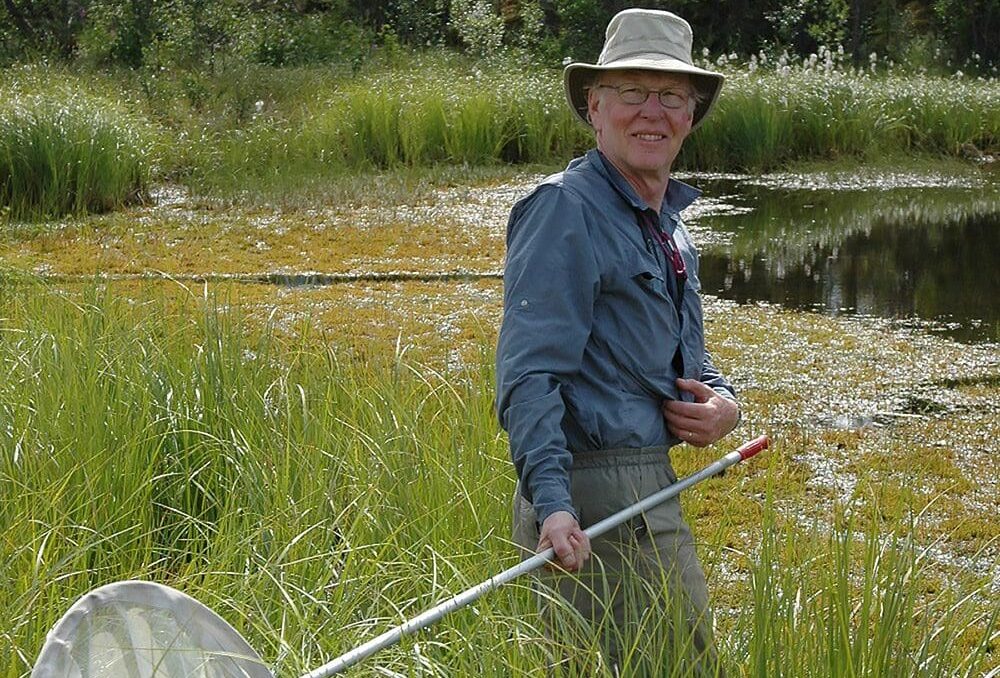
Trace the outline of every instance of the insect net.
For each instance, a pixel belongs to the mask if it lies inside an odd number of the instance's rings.
[[[100,587],[81,597],[49,632],[30,678],[274,678],[257,654],[238,632],[212,611],[192,598],[169,587],[149,582],[123,581]]]

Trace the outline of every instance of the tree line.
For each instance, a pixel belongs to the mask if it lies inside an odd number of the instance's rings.
[[[1000,62],[1000,0],[644,0],[264,0],[2,0],[0,7],[0,65],[42,59],[133,68],[213,67],[229,57],[274,66],[332,63],[358,66],[378,50],[445,46],[483,57],[515,48],[545,63],[596,58],[603,40],[603,28],[615,12],[634,5],[675,11],[693,24],[697,48],[710,54],[815,53],[820,46],[839,47],[859,66],[867,65],[873,53],[881,63],[892,62],[917,69],[958,70],[994,74]]]

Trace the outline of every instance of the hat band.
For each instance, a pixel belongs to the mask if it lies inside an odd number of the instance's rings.
[[[663,61],[667,59],[680,62],[688,66],[692,65],[689,59],[685,58],[685,55],[674,55],[669,53],[659,52],[652,53],[648,52],[629,52],[625,53],[620,53],[613,56],[609,55],[607,59],[601,59],[598,64],[600,66],[609,66],[619,61],[627,61],[631,60],[651,62]]]

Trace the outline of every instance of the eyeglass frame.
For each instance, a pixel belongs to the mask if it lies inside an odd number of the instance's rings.
[[[690,106],[692,100],[697,101],[697,95],[690,92],[685,93],[679,92],[676,87],[670,87],[659,90],[650,89],[637,83],[624,83],[620,85],[597,84],[593,85],[589,89],[607,88],[615,90],[620,100],[627,105],[643,105],[648,100],[650,93],[656,92],[659,105],[669,110],[678,110],[686,106]],[[632,90],[643,93],[642,100],[628,101],[622,92]],[[664,101],[664,95],[673,95],[681,99],[680,103],[673,107]]]

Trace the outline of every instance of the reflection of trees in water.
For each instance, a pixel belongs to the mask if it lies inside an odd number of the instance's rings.
[[[951,319],[964,325],[952,334],[963,339],[1000,339],[997,335],[1000,299],[1000,197],[993,192],[946,189],[923,189],[885,192],[762,192],[749,196],[757,208],[748,214],[712,218],[712,226],[733,234],[728,252],[704,252],[700,269],[704,290],[742,302],[764,300],[792,307],[896,317],[916,316],[926,319]],[[972,328],[972,320],[982,320],[986,327]]]

